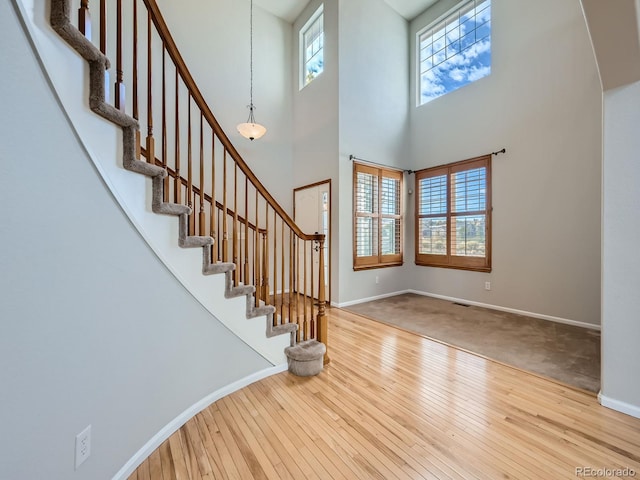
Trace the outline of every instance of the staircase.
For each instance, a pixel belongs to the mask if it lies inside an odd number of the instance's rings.
[[[290,340],[287,352],[291,372],[300,374],[301,370],[292,356],[296,351],[317,351],[326,364],[327,325],[325,291],[323,248],[324,235],[305,235],[254,175],[220,127],[191,76],[173,40],[154,0],[136,0],[129,2],[100,0],[98,12],[89,12],[89,0],[83,0],[74,5],[74,0],[51,0],[50,22],[52,27],[89,65],[89,106],[92,111],[122,129],[122,165],[125,169],[151,178],[151,208],[154,213],[178,217],[178,245],[183,248],[200,248],[202,252],[202,275],[225,274],[224,298],[246,296],[246,319],[266,316],[266,337],[289,334]],[[116,44],[116,75],[111,84],[106,45]],[[72,25],[71,14],[77,7],[79,28]],[[107,18],[116,18],[115,28],[107,29]],[[314,272],[314,255],[319,255],[319,268]],[[159,124],[161,132],[156,136],[153,126]],[[145,127],[146,136],[143,143],[140,127]],[[108,100],[112,91],[114,99],[113,106]]]

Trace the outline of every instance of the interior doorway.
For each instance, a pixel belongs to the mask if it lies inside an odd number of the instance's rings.
[[[319,254],[324,255],[324,268],[326,300],[330,304],[331,293],[331,180],[330,179],[295,188],[293,192],[294,220],[304,233],[320,233],[325,235],[325,239],[323,251],[313,255],[314,270],[318,271],[320,258]],[[312,295],[316,298],[318,297],[318,287],[316,284]]]

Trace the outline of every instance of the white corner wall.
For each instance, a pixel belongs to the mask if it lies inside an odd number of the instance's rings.
[[[407,22],[381,0],[335,2],[312,0],[293,25],[293,88],[294,186],[301,186],[330,178],[332,182],[332,217],[333,227],[332,248],[332,303],[339,305],[373,295],[395,292],[403,281],[401,268],[389,268],[372,271],[353,272],[352,247],[352,164],[349,160],[349,154],[392,165],[402,166],[406,161],[406,131],[408,119]],[[325,35],[324,72],[305,87],[299,90],[299,31],[321,4],[324,4],[324,27]],[[371,65],[375,65],[375,74],[371,74]],[[382,279],[376,284],[376,275]]]
[[[338,227],[339,213],[342,209],[338,184],[338,148],[339,126],[338,91],[339,61],[338,40],[338,2],[330,1],[312,0],[306,7],[292,26],[291,77],[291,96],[293,104],[293,127],[291,131],[293,142],[293,185],[290,192],[292,198],[294,188],[329,179],[332,180],[331,216],[333,225],[331,242],[332,254],[332,278],[331,291],[335,300],[339,291],[338,262],[339,239],[342,234]],[[303,89],[299,89],[299,32],[307,21],[324,2],[324,71]],[[273,171],[271,175],[279,176],[280,172]]]
[[[11,2],[0,2],[0,61],[3,66],[0,89],[6,93],[0,118],[0,201],[4,208],[0,228],[0,366],[0,426],[0,479],[110,479],[158,432],[209,395],[272,365],[241,341],[208,312],[178,282],[139,235],[101,179],[58,104],[21,27],[21,22]],[[78,470],[74,470],[74,437],[89,424],[93,426],[91,456]]]
[[[416,97],[411,98],[411,167],[418,169],[473,157],[506,148],[506,154],[493,157],[493,272],[485,273],[412,266],[408,275],[415,290],[539,315],[543,317],[595,326],[600,324],[600,231],[602,99],[597,69],[579,0],[558,1],[494,0],[492,4],[492,72],[489,76],[420,107],[415,107]],[[435,5],[411,23],[412,49],[416,32],[456,3],[446,0]],[[410,92],[416,92],[416,81],[412,73]],[[491,281],[492,291],[484,291],[484,281]],[[415,66],[415,52],[411,51],[411,72]],[[412,203],[407,215],[413,220]]]
[[[640,210],[640,189],[637,182],[640,177],[640,162],[637,155],[640,150],[640,137],[637,131],[640,120],[640,82],[604,92],[603,246],[602,299],[602,385],[600,399],[604,405],[640,418],[640,383],[637,376],[640,371],[640,295],[640,281],[638,275],[640,268],[637,240],[640,236],[640,225],[637,221]]]
[[[382,0],[351,0],[340,4],[340,41],[339,110],[340,120],[338,165],[340,205],[339,222],[339,265],[340,289],[336,300],[341,305],[368,297],[385,295],[409,288],[404,267],[398,267],[353,271],[353,164],[349,159],[349,154],[370,161],[401,168],[410,168],[407,145],[408,123],[409,84],[407,64],[409,23]],[[404,224],[405,247],[409,244],[412,233]],[[404,251],[405,265],[413,260]],[[403,203],[409,199],[403,191]]]

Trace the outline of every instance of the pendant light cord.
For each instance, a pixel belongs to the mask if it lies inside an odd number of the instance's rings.
[[[253,0],[250,0],[250,107],[250,118],[249,123],[255,123],[253,111],[254,110],[253,99]]]

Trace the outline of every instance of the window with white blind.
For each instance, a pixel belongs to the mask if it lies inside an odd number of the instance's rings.
[[[416,264],[428,266],[456,268],[481,271],[491,271],[491,154],[443,166],[426,169],[416,172]]]
[[[403,261],[402,256],[402,187],[403,173],[399,171],[354,163],[354,270],[401,265]]]
[[[323,12],[323,6],[322,4],[300,31],[301,68],[300,89],[304,87],[323,72],[324,57],[323,59],[324,43]]]
[[[418,33],[418,105],[422,105],[436,98],[489,75],[491,71],[491,0],[468,0]]]

